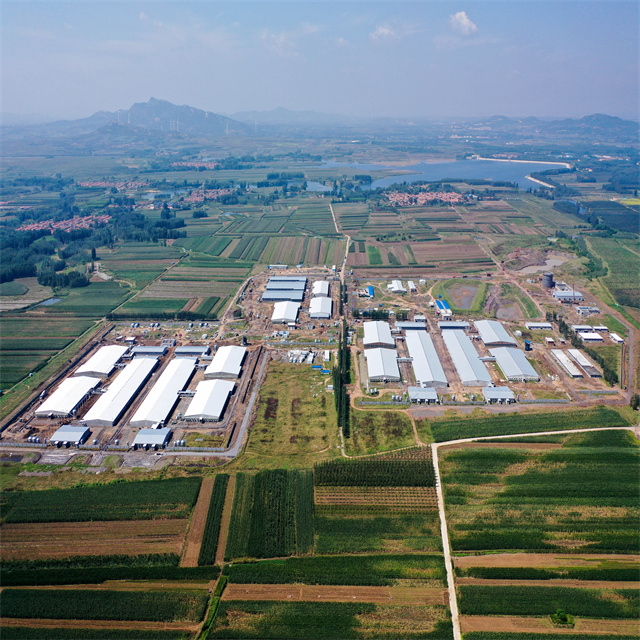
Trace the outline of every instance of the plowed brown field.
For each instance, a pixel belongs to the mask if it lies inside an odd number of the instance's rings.
[[[475,631],[528,633],[552,633],[560,635],[583,634],[593,634],[594,636],[611,637],[618,635],[632,635],[640,633],[640,626],[637,621],[629,620],[600,620],[575,618],[575,626],[571,629],[554,628],[549,618],[524,617],[472,616],[460,615],[461,630],[463,634]]]
[[[594,560],[606,560],[620,562],[639,563],[639,556],[630,554],[591,554],[584,556],[561,554],[545,554],[510,553],[506,554],[499,554],[453,557],[454,566],[461,568],[476,567],[522,567],[545,568],[579,566],[594,566]]]

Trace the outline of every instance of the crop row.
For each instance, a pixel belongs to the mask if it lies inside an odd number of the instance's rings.
[[[32,640],[36,638],[50,640],[186,640],[185,632],[178,630],[111,629],[72,628],[40,627],[31,626],[27,627],[5,626],[2,631],[2,640]]]
[[[588,567],[568,567],[548,569],[544,568],[522,567],[481,567],[455,568],[457,577],[467,577],[497,580],[547,580],[564,579],[594,581],[640,581],[640,564],[633,567],[602,567],[598,568]]]
[[[315,489],[315,505],[376,506],[392,507],[402,510],[417,508],[432,508],[437,506],[437,496],[434,488],[430,487],[338,487],[322,486]]]
[[[8,493],[3,494],[5,522],[10,523],[43,522],[74,522],[108,520],[145,520],[157,518],[187,518],[196,501],[201,483],[201,477],[162,480],[140,481],[118,481],[108,484],[96,484],[78,488]]]
[[[426,461],[408,460],[404,461],[400,460],[370,459],[366,460],[341,460],[329,461],[317,464],[314,468],[314,485],[319,486],[387,486],[391,487],[410,486],[431,487],[435,486],[435,475],[432,463]]]
[[[215,558],[220,530],[222,514],[224,506],[229,478],[228,474],[218,474],[215,479],[202,541],[198,562],[198,566],[215,564]]]

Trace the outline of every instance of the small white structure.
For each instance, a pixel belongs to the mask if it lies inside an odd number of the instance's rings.
[[[89,396],[91,392],[100,382],[98,378],[79,376],[64,379],[51,396],[44,401],[42,405],[35,410],[36,417],[70,417],[76,410]]]
[[[503,347],[488,350],[490,354],[495,357],[498,365],[508,381],[539,381],[539,376],[533,367],[526,358],[524,352],[518,349]]]
[[[186,346],[179,346],[175,348],[174,355],[177,358],[197,358],[209,355],[211,349],[207,346],[188,345]]]
[[[480,335],[480,337],[485,346],[490,347],[502,347],[517,346],[516,340],[510,336],[500,322],[492,320],[482,320],[473,322]]]
[[[365,350],[365,356],[367,363],[369,381],[382,382],[396,382],[401,380],[397,359],[397,355],[395,350],[379,348]]]
[[[134,357],[160,357],[165,355],[167,351],[167,346],[140,345],[136,345],[138,346],[132,347],[131,352]]]
[[[552,324],[548,322],[530,322],[524,324],[528,330],[552,330]]]
[[[609,335],[610,339],[618,344],[620,344],[624,343],[624,340],[616,333],[610,333]]]
[[[313,283],[312,290],[312,296],[329,297],[330,285],[328,281],[317,281]]]
[[[364,333],[363,344],[365,349],[370,348],[382,347],[395,349],[395,342],[391,334],[390,326],[387,322],[381,321],[364,322]]]
[[[151,374],[157,363],[157,359],[141,357],[132,360],[119,374],[111,384],[106,393],[101,396],[84,417],[85,423],[90,426],[114,426]]]
[[[592,326],[590,325],[571,325],[571,329],[575,332],[589,332],[593,330]]]
[[[414,282],[410,280],[407,283],[408,288],[410,292],[416,292],[417,290],[417,288]]]
[[[593,331],[587,331],[583,332],[579,332],[577,335],[585,342],[604,342],[603,338],[600,334]]]
[[[196,358],[180,358],[170,361],[144,400],[135,413],[130,423],[132,427],[149,427],[164,422],[171,413],[179,398],[178,393],[186,387],[195,369],[196,363]]]
[[[300,303],[289,301],[283,301],[281,302],[277,302],[274,306],[274,310],[270,322],[279,324],[286,323],[296,323],[300,307]]]
[[[311,299],[309,311],[309,315],[311,319],[329,319],[332,315],[332,299],[327,297],[316,297]]]
[[[183,416],[186,421],[197,421],[204,422],[221,420],[230,395],[234,389],[235,383],[228,380],[204,380],[199,383],[196,389],[196,393]]]
[[[77,446],[85,443],[91,434],[91,432],[89,428],[85,426],[79,426],[63,425],[53,434],[49,440],[50,443],[58,446],[63,445],[67,446],[72,445]]]
[[[243,362],[246,356],[247,348],[238,346],[227,346],[218,347],[218,349],[215,356],[212,361],[207,367],[204,374],[205,379],[232,378],[236,378],[240,377]]]
[[[554,349],[550,351],[557,361],[561,366],[571,377],[576,378],[581,378],[583,377],[582,373],[571,360],[565,352],[559,349]]]
[[[171,428],[161,428],[157,429],[143,428],[136,435],[133,442],[133,448],[136,449],[140,447],[157,449],[166,447],[170,440],[172,433]]]
[[[438,327],[441,331],[446,330],[463,330],[470,329],[470,323],[463,321],[452,321],[448,321],[438,322]]]
[[[564,303],[573,303],[580,302],[584,300],[583,294],[577,291],[568,288],[566,289],[558,290],[554,290],[552,295],[555,300]]]
[[[327,350],[325,350],[324,353],[324,362],[330,362],[331,358],[331,351]]]
[[[506,404],[515,403],[516,400],[513,391],[507,387],[484,387],[482,390],[485,401],[488,404],[492,404],[496,403],[501,404]]]
[[[105,378],[109,376],[122,356],[128,351],[128,347],[117,345],[108,345],[102,347],[85,363],[77,369],[74,375],[79,376],[87,376],[99,378]]]

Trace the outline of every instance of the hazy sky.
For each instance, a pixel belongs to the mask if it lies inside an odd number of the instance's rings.
[[[581,116],[597,112],[633,118],[638,117],[638,2],[613,0],[583,2],[570,0],[490,2],[486,1],[352,2],[38,2],[2,0],[2,112],[35,113],[53,117],[84,117],[98,110],[116,110],[153,97],[221,113],[245,110],[269,110],[276,107],[363,116]]]

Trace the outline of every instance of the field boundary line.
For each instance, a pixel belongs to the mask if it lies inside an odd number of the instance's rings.
[[[180,564],[181,567],[197,567],[200,550],[208,516],[209,506],[211,500],[213,488],[215,480],[215,476],[210,476],[203,479],[197,501],[192,514],[188,531]]]
[[[226,490],[224,506],[221,518],[219,537],[215,557],[215,563],[221,566],[224,562],[224,558],[228,536],[234,497],[235,493],[236,475],[230,475],[228,485]]]

